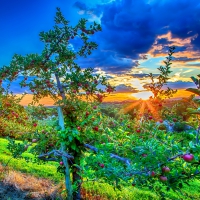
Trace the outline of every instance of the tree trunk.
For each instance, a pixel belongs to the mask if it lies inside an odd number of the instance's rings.
[[[65,169],[65,185],[67,192],[67,200],[72,200],[73,198],[72,185],[70,175],[70,169],[67,158],[63,156],[62,158],[64,163]]]
[[[67,192],[67,200],[72,200],[73,198],[72,185],[70,177],[70,167],[68,163],[68,161],[66,157],[62,156],[62,159],[64,163],[65,169],[65,185]],[[64,123],[64,119],[63,115],[62,110],[59,106],[57,109],[58,110],[59,124],[61,126],[62,130],[65,130]],[[65,145],[63,142],[61,145],[61,151],[63,151],[63,153],[66,149]]]
[[[76,188],[76,191],[73,192],[73,200],[79,200],[83,199],[81,197],[81,190],[82,178],[79,173],[80,173],[80,169],[76,167],[73,167],[72,176],[73,185],[74,183],[77,187]]]

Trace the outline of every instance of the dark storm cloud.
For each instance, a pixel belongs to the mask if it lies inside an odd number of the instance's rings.
[[[199,60],[199,58],[195,57],[197,58],[191,58],[183,57],[179,57],[177,58],[173,58],[173,61],[182,61],[187,62]],[[191,64],[187,64],[185,65],[189,65]]]
[[[194,35],[200,33],[200,26],[199,22],[200,14],[200,2],[196,0],[192,0],[188,1],[184,0],[168,0],[159,1],[137,0],[117,0],[110,3],[98,5],[94,8],[89,8],[81,1],[76,4],[78,9],[92,10],[94,15],[98,16],[102,13],[101,23],[103,32],[94,37],[99,46],[103,50],[108,50],[115,52],[115,58],[111,57],[109,51],[107,53],[107,59],[102,59],[99,63],[100,66],[107,70],[115,64],[118,63],[117,71],[125,71],[130,69],[133,67],[125,61],[120,60],[120,58],[125,57],[136,60],[141,58],[140,54],[144,54],[148,52],[154,43],[157,36],[163,34],[165,34],[171,31],[173,37],[184,39]],[[172,43],[165,39],[159,39],[156,44],[161,44],[164,48],[160,51],[166,53],[166,49]],[[199,50],[200,46],[200,35],[191,41],[194,50]],[[92,57],[98,62],[99,58],[105,58],[104,53],[100,52]],[[177,48],[178,51],[181,51],[181,48]]]
[[[127,93],[125,92],[137,93],[140,91],[135,88],[129,86],[123,85],[125,84],[121,84],[116,87],[116,92],[124,93],[122,92]]]
[[[132,68],[135,67],[139,66],[139,65],[138,61],[132,61],[131,59],[127,58],[121,58],[116,56],[114,52],[101,52],[100,50],[96,50],[93,54],[86,59],[85,58],[81,58],[78,60],[78,64],[83,68],[90,67],[95,68],[100,67],[102,70],[107,72],[108,73],[121,74],[126,72]]]
[[[180,89],[191,88],[195,88],[195,84],[192,82],[185,82],[181,81],[178,81],[174,82],[168,82],[166,86],[165,84],[162,89],[167,89],[167,87],[168,87],[172,89]],[[143,85],[144,89],[146,85],[147,85],[149,84],[147,84]]]
[[[163,87],[164,89],[168,87],[172,88],[173,89],[180,89],[191,88],[195,88],[195,84],[192,82],[188,82],[178,81],[176,82],[168,82],[167,85],[166,85]]]

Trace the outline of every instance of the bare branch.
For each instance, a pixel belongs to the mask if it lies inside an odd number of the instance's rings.
[[[168,159],[167,161],[171,161],[177,158],[177,157],[181,157],[183,154],[184,153],[179,153],[181,154],[178,154]]]
[[[113,158],[114,158],[122,162],[123,162],[128,166],[130,166],[130,160],[126,158],[121,157],[115,154],[110,153],[110,157]],[[98,151],[98,149],[97,148],[93,146],[88,144],[84,144],[85,147],[95,152],[96,154]]]
[[[111,153],[110,156],[112,158],[114,158],[125,163],[125,164],[129,166],[131,164],[129,159],[121,157],[117,155]]]
[[[96,154],[98,151],[98,149],[97,148],[93,146],[88,144],[84,144],[85,147],[95,152]]]
[[[44,154],[41,154],[37,157],[42,160],[46,160],[57,161],[57,159],[55,158],[46,158],[51,156],[49,155],[53,155],[52,154],[57,157],[62,157],[63,156],[67,158],[68,159],[74,159],[74,157],[65,152],[63,152],[59,150],[53,150]]]

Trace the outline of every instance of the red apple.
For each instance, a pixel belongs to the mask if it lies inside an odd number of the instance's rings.
[[[166,166],[162,168],[162,172],[165,173],[169,173],[170,172],[170,168]]]
[[[175,118],[173,118],[173,122],[177,122],[177,119]]]
[[[81,127],[79,126],[76,128],[79,130],[81,130]]]
[[[154,177],[156,174],[153,170],[151,173],[150,171],[150,176]]]
[[[159,120],[160,123],[164,123],[163,122],[162,118],[161,120]]]
[[[93,128],[95,131],[98,131],[99,129],[97,126]]]
[[[151,116],[149,116],[149,120],[153,119],[153,117]]]
[[[88,110],[86,113],[86,116],[90,115],[89,114]]]
[[[105,166],[105,165],[101,163],[98,165],[102,168],[106,167]]]
[[[38,142],[37,141],[37,139],[32,139],[32,143]]]
[[[193,154],[186,154],[181,157],[187,162],[191,162],[194,158]]]
[[[34,123],[33,126],[36,127],[37,125],[37,123]]]
[[[97,109],[97,106],[93,106],[93,109]]]
[[[139,133],[142,131],[139,129],[137,129],[136,132]]]
[[[63,161],[60,161],[59,165],[60,163],[60,165],[64,165]]]
[[[160,176],[160,181],[165,182],[167,181],[167,177],[163,176]]]
[[[50,89],[53,85],[49,83],[47,85]]]

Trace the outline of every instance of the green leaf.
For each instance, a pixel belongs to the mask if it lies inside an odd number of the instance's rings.
[[[68,138],[70,142],[74,139],[73,138],[70,134],[68,137]]]
[[[74,150],[78,149],[77,148],[76,144],[74,142],[73,145],[72,143],[70,147]]]
[[[194,145],[192,141],[190,141],[189,144],[190,148],[194,148]]]

